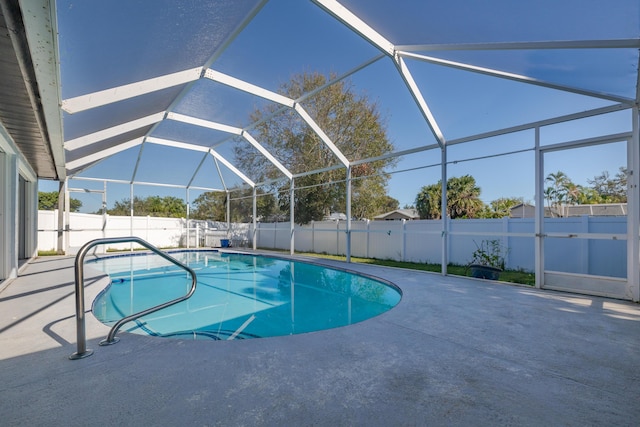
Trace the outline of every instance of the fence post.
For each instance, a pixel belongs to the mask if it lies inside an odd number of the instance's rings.
[[[501,238],[501,245],[505,249],[504,264],[505,268],[509,265],[509,261],[510,245],[509,244],[510,240],[508,235],[503,235]],[[508,233],[510,228],[510,217],[502,217],[502,233]]]
[[[277,245],[277,220],[274,224],[274,228],[273,232],[274,236],[273,245],[273,249],[276,249]]]
[[[406,253],[406,219],[402,219],[402,225],[401,223],[402,233],[402,242],[401,257],[401,261],[404,262],[405,261]]]
[[[311,250],[312,253],[316,253],[315,248],[315,221],[312,220],[311,223],[311,235],[312,239]]]
[[[366,228],[366,258],[369,258],[369,254],[370,238],[370,221],[371,220],[367,219]]]
[[[589,261],[589,247],[590,239],[581,239],[581,271],[585,274],[590,274]],[[581,216],[580,232],[587,234],[589,233],[590,224],[590,217],[586,215]]]

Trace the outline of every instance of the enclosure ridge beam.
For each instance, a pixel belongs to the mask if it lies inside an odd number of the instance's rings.
[[[251,187],[255,187],[255,183],[245,175],[229,162],[222,156],[213,149],[209,149],[209,153],[218,161],[222,163],[241,179]]]
[[[205,72],[204,77],[217,82],[231,87],[271,101],[292,108],[295,101],[287,97],[271,91],[252,84],[228,75],[222,73],[209,68]]]
[[[146,142],[153,144],[166,146],[176,148],[194,151],[204,152],[208,152],[209,148],[205,146],[166,139],[154,137],[147,137]]]
[[[200,119],[190,116],[172,112],[167,113],[167,119],[173,120],[206,128],[236,135],[241,135],[243,129],[236,127],[227,125],[202,119]]]
[[[244,129],[226,125],[181,114],[171,112],[166,115],[168,119],[174,120],[198,126],[233,134],[236,135],[241,136],[246,140],[264,156],[286,176],[290,179],[292,174]]]
[[[91,154],[77,159],[72,161],[67,162],[66,166],[68,170],[73,170],[93,162],[100,160],[117,153],[125,150],[142,144],[144,140],[144,137],[141,137],[125,142]]]
[[[320,127],[311,117],[306,111],[299,103],[295,103],[294,108],[298,114],[312,129],[321,139],[325,144],[336,156],[345,167],[349,167],[349,161],[344,155]]]
[[[400,51],[411,52],[440,51],[444,51],[465,50],[469,51],[486,50],[538,50],[561,49],[590,49],[625,48],[640,48],[640,39],[608,39],[606,40],[579,40],[557,41],[508,42],[484,43],[437,44],[395,45],[396,49]]]
[[[402,57],[396,55],[394,62],[402,78],[409,90],[414,100],[417,104],[422,114],[441,148],[446,145],[446,141],[442,132],[437,123],[420,90]]]
[[[106,182],[120,184],[125,184],[130,185],[130,184],[150,186],[164,187],[179,188],[188,188],[197,190],[212,191],[225,191],[220,189],[211,187],[187,186],[179,184],[171,184],[150,182],[138,181],[123,180],[108,178],[77,177],[73,177],[69,180],[77,180],[97,182]]]
[[[198,67],[149,79],[104,90],[68,99],[62,101],[62,109],[68,113],[72,114],[139,96],[186,83],[199,79],[202,71],[202,67]]]
[[[401,57],[409,58],[435,64],[477,73],[501,78],[548,88],[607,100],[632,105],[635,101],[629,98],[600,92],[582,89],[565,85],[557,84],[544,81],[530,77],[518,74],[501,71],[484,67],[475,66],[468,64],[406,52],[400,51],[397,54]]]
[[[148,143],[176,148],[209,153],[218,161],[222,163],[241,179],[252,187],[256,184],[247,177],[228,161],[221,155],[211,148],[204,146],[177,141],[153,137],[147,137],[146,142]]]
[[[68,150],[73,150],[87,146],[97,142],[129,132],[162,121],[165,115],[165,111],[162,111],[151,115],[108,128],[67,141],[64,144],[64,148]]]
[[[394,56],[394,45],[388,40],[354,14],[338,2],[334,0],[312,0],[322,8],[349,27],[370,43],[390,56]]]

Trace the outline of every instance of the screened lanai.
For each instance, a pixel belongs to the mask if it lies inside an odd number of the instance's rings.
[[[617,2],[615,8],[607,1],[546,0],[524,5],[504,0],[488,2],[374,1],[363,0],[174,2],[170,1],[43,1],[47,5],[56,38],[43,48],[57,64],[49,74],[57,89],[60,137],[66,165],[62,173],[37,176],[60,181],[62,194],[80,199],[91,212],[116,200],[160,194],[186,199],[186,219],[193,201],[206,192],[224,193],[228,205],[248,194],[253,205],[250,240],[256,249],[261,234],[285,230],[287,249],[293,254],[304,230],[291,202],[281,225],[258,224],[258,198],[273,191],[292,200],[308,185],[305,177],[341,170],[339,179],[325,185],[339,185],[342,193],[338,204],[347,219],[338,225],[338,249],[349,260],[372,226],[352,210],[357,181],[366,182],[384,176],[383,189],[402,206],[414,205],[422,187],[466,175],[474,176],[485,205],[501,198],[517,198],[534,210],[526,222],[461,222],[445,215],[422,230],[405,223],[387,231],[403,235],[398,251],[401,257],[440,263],[445,275],[449,264],[463,259],[460,252],[475,240],[495,238],[512,242],[512,266],[535,272],[535,286],[640,300],[640,273],[638,168],[640,164],[638,120],[640,5],[632,0]],[[561,172],[584,184],[606,171],[611,176],[623,172],[628,188],[624,215],[593,219],[583,216],[568,223],[545,213],[551,206],[545,195],[549,176]],[[390,148],[373,155],[344,138],[339,129],[323,128],[314,99],[338,85],[345,85],[377,106]],[[290,122],[311,137],[324,163],[296,162],[262,138],[264,128]],[[305,74],[323,76],[323,83],[293,96],[282,90],[293,77]],[[26,34],[36,32],[44,24],[24,10]],[[250,168],[241,156],[261,157],[260,168]],[[446,185],[439,201],[441,212],[448,210]],[[66,228],[61,214],[57,228]]]

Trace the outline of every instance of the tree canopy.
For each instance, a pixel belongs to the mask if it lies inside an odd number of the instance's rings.
[[[226,212],[227,196],[225,192],[211,192],[203,193],[196,198],[193,203],[193,207],[190,216],[194,219],[221,221],[225,221],[226,217]],[[253,212],[252,189],[243,189],[231,192],[230,219],[233,222],[248,222],[252,221]],[[264,220],[269,220],[276,210],[276,201],[274,195],[265,193],[263,189],[256,189],[257,198],[256,203],[257,219]]]
[[[297,177],[295,183],[294,209],[296,222],[303,223],[320,219],[332,212],[346,212],[345,188],[346,170],[340,164],[336,156],[294,110],[290,110],[277,114],[280,106],[270,105],[252,112],[251,120],[260,123],[255,129],[256,139],[293,174],[325,169],[323,172]],[[388,138],[384,121],[376,104],[365,95],[356,93],[349,80],[343,80],[315,93],[302,101],[304,108],[342,153],[351,161],[382,156],[393,151],[393,145]],[[383,173],[384,168],[394,163],[394,159],[384,159],[354,166],[352,172],[352,215],[365,218],[384,212],[390,201],[386,193],[387,175]],[[290,181],[283,182],[281,172],[249,144],[238,144],[235,149],[236,160],[242,169],[254,171],[256,181],[280,180],[271,190],[278,194],[278,207],[283,211],[288,211],[291,203],[289,192]],[[281,93],[295,100],[327,84],[327,77],[318,73],[303,73],[295,76],[280,88]],[[331,166],[338,167],[327,170]]]
[[[484,205],[480,197],[481,189],[476,184],[475,178],[469,175],[465,175],[460,177],[452,177],[447,180],[447,214],[451,219],[462,218],[475,218],[483,209]],[[437,183],[422,187],[415,200],[415,205],[421,219],[441,219],[442,180]]]
[[[51,192],[38,192],[38,210],[54,210],[58,208],[58,192],[53,191]],[[78,212],[82,206],[82,202],[75,198],[70,198],[69,201],[70,206],[69,207],[70,212]]]
[[[142,216],[163,217],[179,218],[186,217],[186,204],[183,199],[171,196],[159,197],[161,196],[151,196],[143,198],[135,196],[133,205],[134,211],[134,215]],[[115,202],[113,208],[107,209],[107,213],[111,215],[130,216],[130,199],[127,198],[120,201]]]
[[[627,203],[627,170],[621,166],[615,176],[611,177],[608,171],[604,171],[592,179],[587,180],[588,186],[576,185],[564,172],[560,171],[548,174],[545,180],[546,185],[544,192],[547,205],[551,207],[558,207],[564,205],[587,204],[616,203]]]

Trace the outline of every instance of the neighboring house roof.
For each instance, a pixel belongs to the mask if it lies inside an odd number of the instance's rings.
[[[627,203],[612,203],[610,204],[594,204],[572,205],[566,205],[550,208],[545,206],[545,216],[552,217],[573,217],[586,215],[591,216],[623,216],[627,215]],[[526,203],[513,206],[510,210],[510,217],[515,218],[529,218],[535,216],[535,206]]]
[[[323,220],[328,221],[335,221],[346,220],[347,218],[346,214],[342,213],[332,213],[324,218],[323,219]]]
[[[416,209],[397,209],[392,211],[376,216],[372,219],[377,220],[403,220],[401,219],[410,220],[414,220],[421,219]]]

